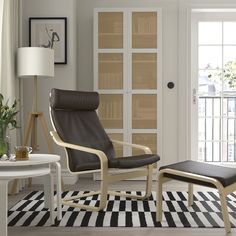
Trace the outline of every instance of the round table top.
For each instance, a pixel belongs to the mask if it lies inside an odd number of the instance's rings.
[[[49,174],[50,173],[50,169],[49,167],[39,166],[21,166],[21,168],[19,167],[11,167],[13,166],[6,168],[0,168],[0,181],[3,180],[9,180],[17,178],[23,178],[36,177]]]
[[[29,159],[24,161],[20,160],[21,161],[0,161],[0,168],[3,167],[11,167],[26,166],[39,165],[48,164],[60,161],[60,157],[59,155],[51,154],[29,154]]]

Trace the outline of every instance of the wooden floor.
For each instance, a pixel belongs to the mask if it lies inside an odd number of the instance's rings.
[[[145,236],[143,235],[152,236],[195,236],[219,236],[226,235],[224,229],[202,229],[172,228],[116,228],[114,231],[114,228],[86,228],[72,227],[70,228],[62,227],[8,227],[9,236],[48,236],[85,236],[119,236],[125,234],[128,236]],[[111,185],[109,189],[114,190],[144,190],[145,186],[143,181],[125,181]],[[64,190],[96,190],[100,184],[97,180],[96,182],[84,179],[80,180],[78,184],[71,186],[66,186]],[[42,186],[36,185],[38,186],[32,186],[31,189],[26,189],[22,191],[18,194],[13,196],[9,196],[9,208],[31,191],[34,190],[41,190]],[[164,184],[164,190],[172,190],[187,191],[187,185],[179,182],[172,181]],[[193,190],[207,190],[209,189],[197,186]],[[232,233],[227,236],[236,235],[236,229],[232,229]],[[153,191],[157,190],[156,189],[156,185],[154,181],[153,187]]]

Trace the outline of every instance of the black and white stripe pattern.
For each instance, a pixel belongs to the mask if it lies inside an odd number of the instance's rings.
[[[63,205],[62,209],[62,221],[55,220],[55,226],[59,226],[70,227],[74,226],[85,227],[168,227],[224,227],[218,193],[216,192],[194,192],[194,205],[188,209],[187,204],[187,192],[163,192],[163,210],[164,212],[162,224],[155,221],[156,215],[156,197],[154,192],[148,200],[144,201],[115,196],[109,196],[107,206],[105,210],[101,212],[94,212],[82,210]],[[44,208],[44,193],[39,191],[32,192],[10,209],[8,213],[8,226],[50,226],[49,211]],[[236,227],[236,195],[232,194],[227,197],[228,202],[228,206],[232,227]],[[83,198],[76,202],[96,206],[99,204],[99,196],[94,196]],[[63,197],[75,196],[79,191],[69,191],[63,193]],[[141,194],[141,192],[133,192],[128,193]]]

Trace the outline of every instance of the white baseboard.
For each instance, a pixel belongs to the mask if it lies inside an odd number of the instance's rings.
[[[73,175],[69,173],[67,169],[62,169],[61,172],[62,177],[63,181],[64,184],[69,185],[73,185],[77,182],[78,178],[78,175]],[[32,179],[32,184],[43,184],[43,176],[41,177],[37,177]],[[55,181],[55,171],[52,171],[54,178],[54,183]]]

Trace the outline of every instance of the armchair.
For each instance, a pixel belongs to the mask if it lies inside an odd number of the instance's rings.
[[[116,195],[139,199],[144,199],[150,196],[152,184],[153,164],[160,160],[159,156],[152,153],[148,147],[141,145],[133,144],[115,140],[110,140],[99,120],[96,110],[99,105],[99,94],[95,92],[71,91],[67,90],[52,89],[50,96],[50,115],[54,130],[50,132],[56,144],[65,148],[68,170],[74,175],[101,172],[101,182],[100,191],[92,192],[71,197],[63,200],[63,204],[84,209],[98,211],[105,208],[107,200],[107,194],[111,194]],[[125,179],[140,177],[141,176],[146,176],[146,193],[142,196],[138,195],[126,194],[120,192],[108,191],[108,184]],[[143,150],[144,154],[140,155],[116,158],[113,143],[121,145],[128,145]],[[91,206],[74,203],[73,200],[88,196],[94,195],[100,193],[100,202],[99,206]],[[110,173],[111,168],[122,169],[128,170],[121,173]]]

